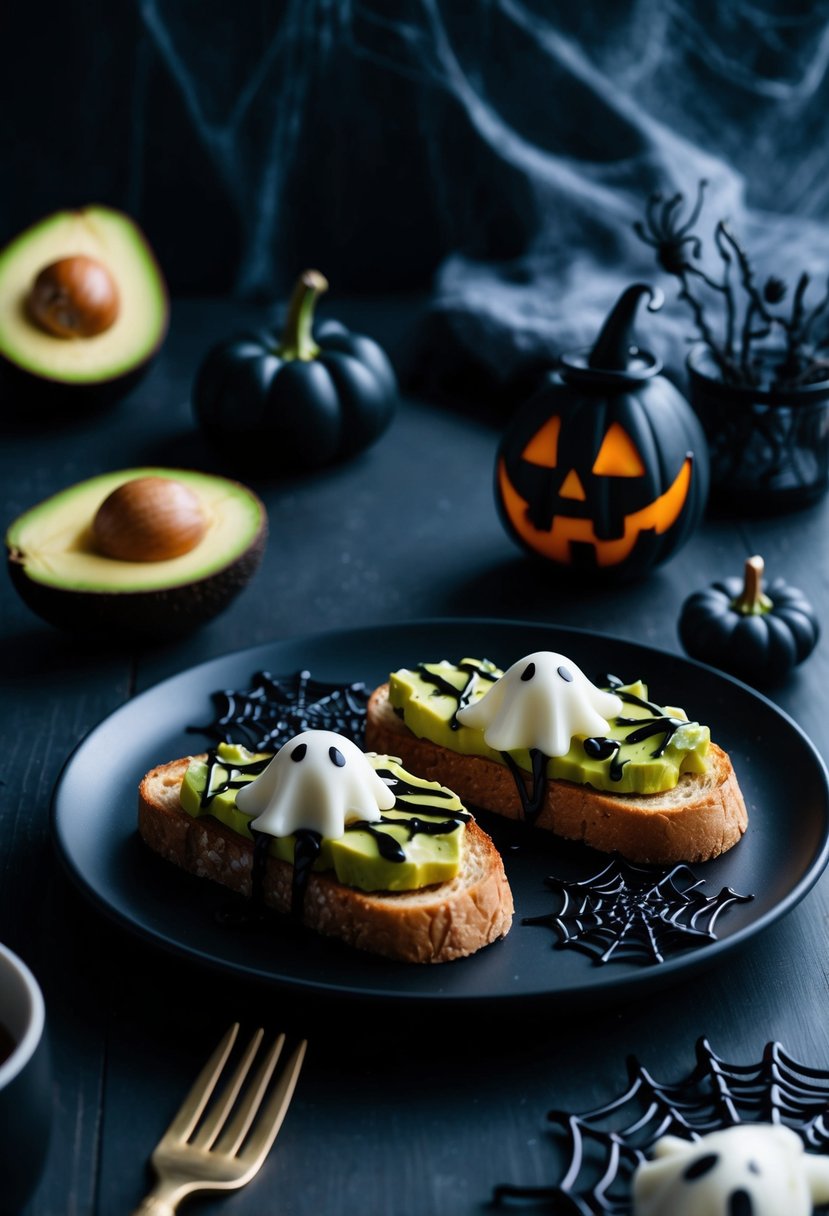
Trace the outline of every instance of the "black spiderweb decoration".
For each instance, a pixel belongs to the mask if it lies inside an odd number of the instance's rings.
[[[754,896],[740,894],[726,886],[715,895],[705,895],[701,889],[704,883],[687,865],[681,864],[668,871],[632,865],[619,857],[615,857],[602,871],[584,880],[572,881],[550,876],[545,884],[561,898],[559,911],[523,920],[523,924],[548,926],[558,934],[557,947],[571,946],[586,953],[599,965],[612,961],[659,963],[670,953],[717,940],[714,929],[719,916],[731,905],[750,901]]]
[[[554,1109],[547,1114],[569,1160],[558,1184],[547,1187],[498,1186],[492,1196],[497,1207],[514,1207],[517,1202],[563,1216],[631,1216],[631,1178],[637,1166],[646,1159],[655,1141],[667,1133],[690,1141],[740,1123],[779,1123],[797,1132],[807,1148],[822,1153],[829,1151],[829,1072],[795,1062],[778,1042],[767,1043],[760,1063],[747,1065],[728,1064],[715,1055],[707,1039],[699,1039],[696,1049],[697,1063],[692,1072],[678,1083],[660,1083],[633,1057],[628,1062],[628,1087],[619,1097],[586,1113],[574,1114]]]
[[[266,671],[254,675],[250,689],[217,691],[211,695],[217,715],[207,725],[187,727],[189,732],[205,734],[215,742],[234,742],[243,744],[253,751],[275,751],[296,734],[307,729],[324,729],[337,731],[362,747],[369,694],[363,683],[333,684],[314,680],[307,670],[288,676],[273,676]]]

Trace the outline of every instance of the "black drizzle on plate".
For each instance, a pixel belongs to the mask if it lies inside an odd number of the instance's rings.
[[[571,946],[589,955],[597,965],[618,961],[654,964],[663,962],[668,954],[717,940],[714,929],[719,916],[733,904],[752,901],[753,895],[742,895],[725,886],[716,895],[706,896],[701,889],[704,884],[686,864],[679,864],[668,870],[634,865],[616,855],[603,870],[584,880],[572,881],[550,876],[545,883],[559,898],[558,910],[522,921],[526,925],[541,925],[551,928],[558,935],[557,948]]]
[[[778,1042],[767,1042],[760,1061],[748,1065],[727,1063],[715,1054],[705,1037],[696,1042],[696,1067],[680,1081],[661,1083],[633,1056],[628,1061],[628,1086],[622,1094],[588,1112],[549,1111],[547,1118],[567,1159],[558,1182],[547,1186],[500,1185],[493,1192],[494,1207],[527,1210],[527,1202],[533,1202],[533,1211],[566,1212],[612,1216],[632,1216],[631,1185],[635,1169],[648,1158],[655,1142],[664,1134],[698,1142],[703,1136],[736,1125],[761,1122],[785,1124],[800,1136],[806,1148],[825,1155],[829,1149],[829,1071],[797,1063]]]

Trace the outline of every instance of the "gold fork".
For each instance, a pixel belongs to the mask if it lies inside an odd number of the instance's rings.
[[[261,1028],[254,1033],[240,1062],[197,1129],[236,1040],[239,1023],[233,1023],[205,1065],[150,1159],[157,1178],[156,1184],[132,1216],[173,1216],[183,1198],[199,1190],[231,1190],[245,1185],[258,1172],[274,1141],[288,1109],[303,1061],[307,1044],[305,1039],[296,1048],[278,1078],[260,1115],[259,1111],[285,1042],[284,1034],[279,1035],[259,1065],[244,1095],[236,1105],[265,1033]]]

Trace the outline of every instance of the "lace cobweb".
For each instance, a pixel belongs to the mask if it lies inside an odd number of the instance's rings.
[[[740,894],[727,886],[711,896],[702,890],[704,884],[687,865],[680,864],[668,871],[633,865],[615,856],[606,867],[590,877],[577,881],[550,876],[545,883],[559,898],[560,905],[556,911],[524,920],[524,924],[549,926],[558,934],[557,946],[571,946],[585,952],[599,965],[618,959],[629,962],[660,963],[669,954],[716,940],[715,926],[722,913],[734,904],[748,902],[754,897]]]
[[[216,716],[205,725],[187,727],[190,732],[203,734],[215,742],[240,742],[253,751],[275,751],[296,734],[308,729],[327,729],[345,735],[361,747],[363,743],[368,692],[363,683],[335,684],[313,679],[307,669],[288,676],[274,676],[267,672],[255,673],[247,690],[222,690],[211,694]]]
[[[628,1086],[621,1095],[590,1111],[576,1114],[554,1109],[547,1115],[566,1160],[559,1182],[536,1188],[505,1184],[494,1189],[495,1206],[531,1205],[546,1211],[569,1216],[631,1216],[631,1178],[658,1138],[670,1134],[690,1141],[737,1124],[762,1122],[785,1125],[799,1134],[807,1149],[821,1153],[829,1151],[829,1071],[804,1065],[794,1060],[778,1042],[768,1042],[758,1063],[745,1065],[728,1063],[715,1054],[707,1039],[697,1041],[695,1068],[680,1082],[661,1083],[634,1057],[628,1061]]]

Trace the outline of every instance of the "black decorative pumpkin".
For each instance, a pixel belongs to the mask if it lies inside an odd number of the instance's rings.
[[[819,623],[813,607],[804,594],[780,578],[772,580],[764,593],[762,582],[764,563],[761,556],[753,556],[746,561],[743,581],[736,577],[725,578],[690,596],[683,605],[678,625],[680,639],[688,654],[759,687],[780,682],[798,664],[812,653],[820,637]]]
[[[193,410],[206,437],[232,463],[260,472],[298,472],[322,467],[351,457],[374,442],[388,426],[399,398],[396,378],[389,359],[378,344],[366,336],[354,334],[334,320],[313,329],[313,312],[319,294],[327,289],[326,279],[317,271],[305,271],[296,284],[281,337],[277,332],[251,333],[227,340],[212,348],[198,371],[193,390]]]
[[[651,312],[662,306],[661,292],[639,283],[625,290],[608,318],[592,351],[567,355],[517,413],[500,442],[496,468],[496,502],[507,531],[524,548],[574,572],[613,577],[638,575],[673,554],[691,536],[705,509],[709,482],[707,445],[700,425],[688,402],[660,372],[661,365],[654,355],[630,345],[629,335],[638,302],[646,293]]]

